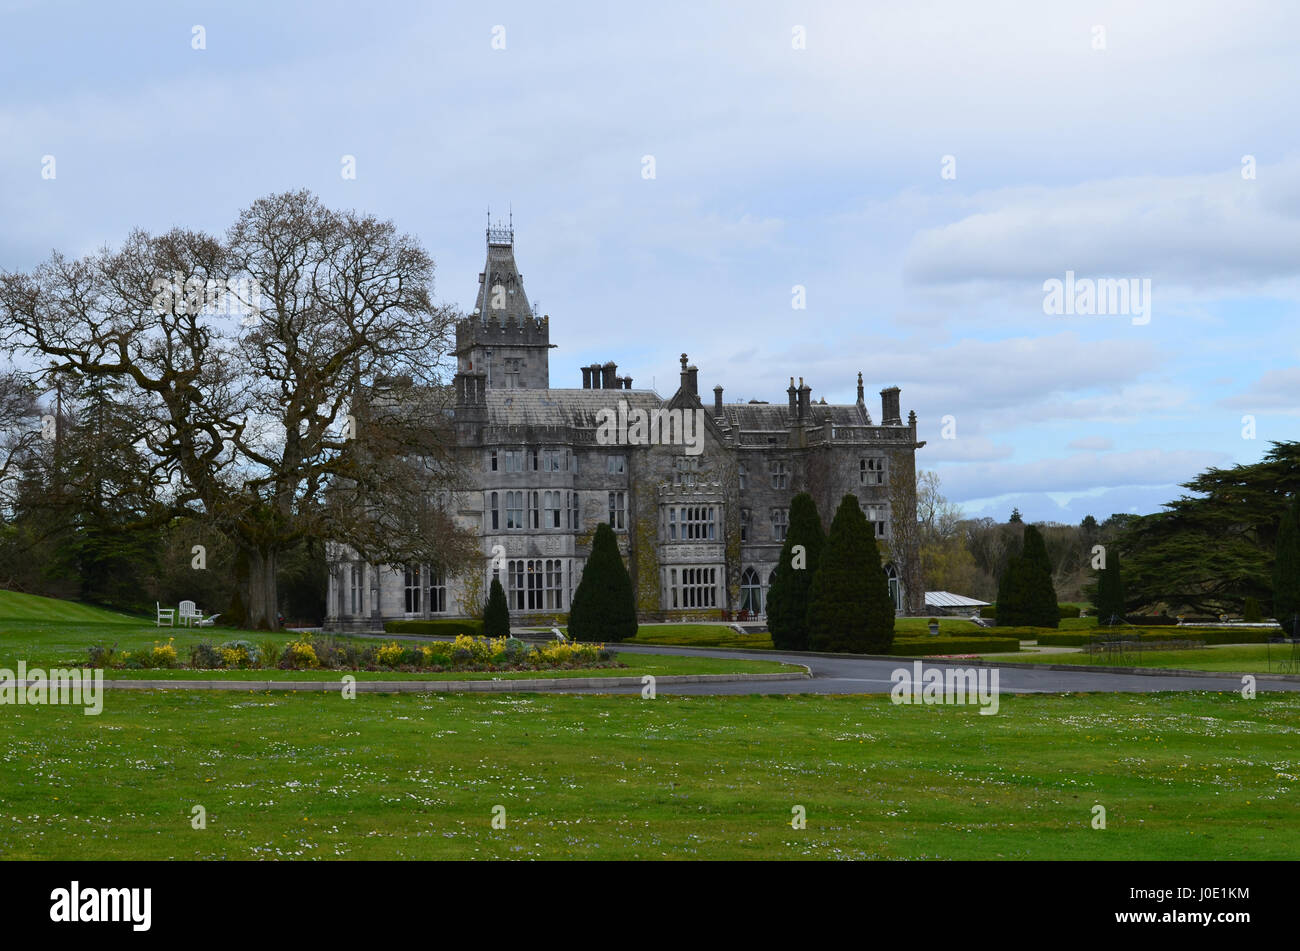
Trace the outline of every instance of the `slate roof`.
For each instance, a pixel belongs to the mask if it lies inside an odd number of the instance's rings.
[[[486,392],[489,425],[534,426],[564,426],[593,428],[598,425],[597,415],[603,408],[616,409],[619,401],[623,400],[631,407],[649,409],[664,406],[664,402],[655,391],[642,389],[550,389],[542,390],[489,388]]]
[[[723,410],[726,423],[734,429],[748,432],[761,431],[786,431],[791,422],[788,404],[723,404]],[[856,404],[840,405],[811,404],[810,409],[813,426],[822,426],[828,418],[836,425],[849,426],[870,425],[869,418],[861,414]],[[711,414],[712,408],[706,407]]]

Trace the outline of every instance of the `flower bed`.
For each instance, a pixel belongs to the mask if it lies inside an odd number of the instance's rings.
[[[270,669],[303,670],[313,669],[421,672],[568,669],[623,666],[603,644],[580,644],[552,642],[534,646],[516,638],[457,636],[454,641],[440,641],[423,644],[403,644],[395,641],[369,643],[305,634],[288,644],[266,641],[259,645],[237,639],[217,646],[204,642],[192,646],[188,664],[180,665],[170,644],[151,652],[119,653],[113,648],[91,647],[89,666],[122,669],[142,669],[160,667],[195,669]]]

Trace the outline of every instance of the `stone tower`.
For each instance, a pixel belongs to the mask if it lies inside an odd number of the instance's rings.
[[[456,352],[460,374],[483,374],[488,388],[549,389],[549,318],[535,316],[529,303],[514,256],[514,236],[512,220],[508,227],[488,225],[486,265],[480,276],[475,308],[471,316],[458,324]]]

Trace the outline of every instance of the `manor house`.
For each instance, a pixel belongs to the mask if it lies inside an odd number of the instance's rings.
[[[892,597],[899,613],[920,614],[924,607],[914,533],[894,528],[915,524],[915,452],[919,447],[915,412],[901,417],[898,387],[880,390],[879,421],[873,422],[859,372],[856,403],[841,406],[813,400],[810,386],[792,376],[783,402],[727,403],[720,385],[706,404],[699,392],[698,369],[682,354],[678,388],[668,396],[634,385],[613,362],[574,368],[571,387],[553,385],[550,370],[549,317],[533,314],[516,264],[513,229],[488,228],[486,260],[473,313],[457,326],[454,423],[458,447],[467,457],[475,488],[458,496],[456,519],[481,539],[482,563],[464,576],[448,576],[434,565],[366,565],[340,546],[331,546],[327,628],[376,629],[387,619],[465,616],[486,595],[486,582],[495,570],[507,593],[513,623],[548,623],[567,612],[597,525],[607,521],[616,533],[637,592],[642,619],[762,618],[769,584],[787,529],[790,500],[801,490],[811,493],[827,526],[844,493],[856,494],[880,545]]]

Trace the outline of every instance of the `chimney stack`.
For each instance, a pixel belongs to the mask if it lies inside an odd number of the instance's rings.
[[[602,377],[602,388],[609,389],[617,389],[618,385],[616,376],[617,366],[613,361],[608,361],[601,367]]]
[[[583,389],[588,389],[592,388],[592,378],[590,366],[585,366],[581,368],[583,383],[582,385]]]
[[[883,389],[880,393],[882,401],[882,425],[902,425],[900,409],[900,391],[897,385]]]
[[[805,385],[803,377],[801,377],[798,392],[798,415],[801,420],[806,419],[810,417],[810,398],[811,388]]]
[[[724,415],[723,410],[723,387],[720,385],[715,385],[714,390],[714,413],[715,417],[721,417]]]
[[[792,420],[797,416],[797,391],[794,385],[794,379],[792,375],[790,378],[790,384],[787,391],[789,403],[789,413]]]

